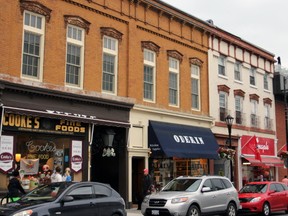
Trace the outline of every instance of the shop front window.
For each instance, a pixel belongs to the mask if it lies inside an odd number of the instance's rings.
[[[181,176],[198,176],[205,175],[209,174],[208,169],[208,159],[166,159],[168,158],[157,159],[153,158],[155,159],[152,159],[152,171],[155,185],[157,190],[159,190],[174,178]]]

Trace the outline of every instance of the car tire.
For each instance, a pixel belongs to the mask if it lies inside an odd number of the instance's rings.
[[[265,202],[263,205],[262,214],[264,216],[269,216],[271,212],[269,203]]]
[[[236,216],[237,215],[237,211],[236,207],[234,203],[229,203],[227,207],[226,211],[224,215],[227,216]]]
[[[201,216],[201,213],[199,209],[196,205],[192,205],[192,207],[191,205],[187,213],[187,216]]]

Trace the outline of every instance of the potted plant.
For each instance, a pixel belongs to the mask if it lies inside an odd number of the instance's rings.
[[[236,152],[235,150],[230,148],[224,147],[219,147],[218,152],[219,157],[223,159],[231,160],[233,159]]]

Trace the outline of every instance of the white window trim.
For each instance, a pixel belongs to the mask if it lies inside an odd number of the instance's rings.
[[[150,99],[144,98],[144,94],[143,97],[143,101],[150,102],[151,102],[155,103],[156,99],[155,101],[156,95],[156,53],[148,49],[144,49],[143,52],[143,57],[144,65],[151,66],[149,67],[153,67],[153,95],[152,99]],[[145,61],[144,54],[146,52],[154,53],[153,54],[154,57],[153,62],[146,60]],[[143,90],[144,92],[144,87]]]
[[[198,101],[198,109],[192,107],[192,103],[191,105],[191,109],[196,111],[200,111],[201,109],[201,90],[200,92],[201,87],[200,84],[201,86],[200,77],[200,67],[197,65],[195,65],[191,64],[191,82],[192,84],[192,79],[197,79],[198,81],[198,94],[199,92],[198,96],[199,100]],[[193,69],[193,66],[198,68],[198,75],[196,75],[192,73]],[[191,90],[191,100],[192,98],[192,89]],[[190,87],[192,88],[192,86]]]
[[[119,41],[116,39],[112,37],[110,37],[106,35],[104,35],[103,38],[103,45],[102,43],[103,50],[102,63],[103,65],[103,61],[104,55],[105,53],[111,55],[115,56],[114,75],[114,92],[110,91],[104,90],[102,85],[103,83],[103,68],[102,71],[101,87],[102,93],[114,95],[117,95],[118,83],[118,49]],[[115,41],[115,50],[109,49],[104,47],[104,42],[105,38]]]
[[[179,60],[171,57],[169,57],[169,64],[170,66],[170,60],[173,60],[177,62],[177,68],[178,69],[172,68],[169,66],[169,76],[170,78],[170,73],[173,73],[177,75],[177,97],[176,95],[177,104],[171,104],[169,99],[169,106],[175,107],[179,107],[180,106],[179,95],[180,87],[179,83],[180,69],[180,64]],[[170,91],[170,87],[169,85],[169,89]],[[168,93],[169,97],[170,99],[170,96]]]
[[[84,71],[84,52],[85,36],[84,38],[85,33],[85,29],[77,27],[78,26],[72,25],[67,25],[66,32],[66,44],[65,69],[65,85],[70,87],[79,89],[83,89]],[[66,82],[66,76],[67,54],[68,44],[73,44],[81,47],[80,62],[80,68],[79,85],[75,85]],[[77,28],[77,29],[81,30],[82,34],[81,39],[82,37],[82,41],[81,41],[71,38],[68,37],[68,28],[69,26],[73,28]]]
[[[42,82],[43,80],[43,74],[44,54],[44,47],[45,39],[44,41],[45,35],[45,25],[46,21],[45,16],[29,11],[24,11],[23,16],[23,26],[22,45],[22,49],[21,54],[22,52],[21,59],[21,78],[31,80],[36,80]],[[40,58],[39,66],[38,77],[34,77],[25,75],[24,76],[22,71],[23,65],[23,59],[24,39],[25,31],[40,35],[40,50],[39,54]],[[41,22],[42,29],[38,29],[30,26],[25,25],[25,14],[28,14],[26,13],[33,15],[40,17],[41,17]]]

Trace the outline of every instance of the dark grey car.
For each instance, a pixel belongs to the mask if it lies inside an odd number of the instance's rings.
[[[203,176],[199,177],[178,177],[170,182],[158,193],[149,195],[145,197],[141,207],[142,214],[146,216],[160,215],[183,216],[199,216],[203,214],[224,214],[228,216],[235,216],[240,206],[237,191],[228,178],[220,176]]]
[[[125,203],[122,197],[113,189],[108,185],[95,182],[58,182],[40,186],[24,196],[20,200],[0,206],[0,215],[3,216],[38,216],[45,215],[54,216],[58,215],[65,216],[79,216],[83,215],[88,216],[126,216]]]

